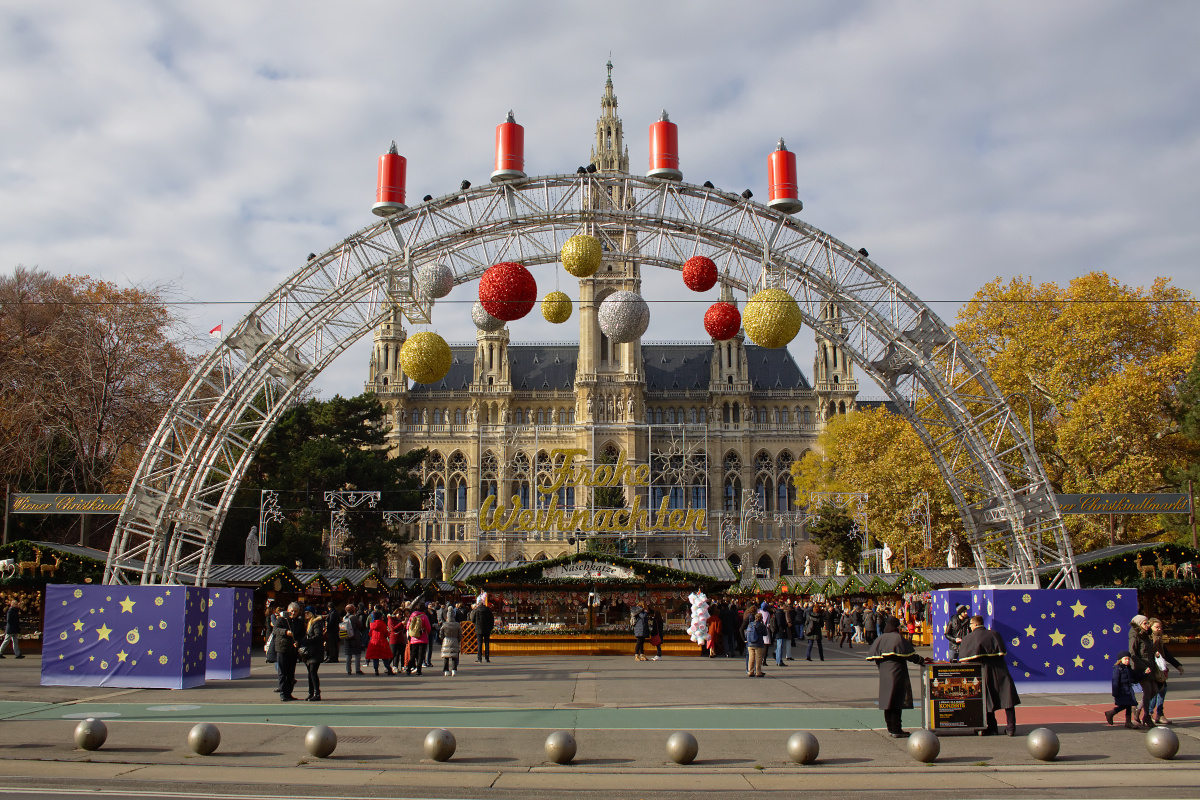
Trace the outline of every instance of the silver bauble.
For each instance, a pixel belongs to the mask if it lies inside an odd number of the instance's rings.
[[[634,341],[644,334],[648,326],[650,315],[648,306],[641,296],[633,292],[623,290],[612,293],[601,302],[598,312],[598,320],[601,331],[614,343],[620,343]]]
[[[480,330],[487,332],[492,332],[497,331],[504,327],[505,321],[491,316],[484,308],[481,302],[476,300],[472,308],[471,316],[476,327]]]
[[[426,264],[418,269],[414,277],[421,292],[435,299],[447,296],[454,287],[454,275],[450,268],[443,264]]]

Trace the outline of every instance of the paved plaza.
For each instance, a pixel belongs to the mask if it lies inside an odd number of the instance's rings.
[[[865,647],[850,653],[835,646],[826,650],[826,662],[794,660],[784,667],[768,666],[767,678],[749,679],[740,660],[679,658],[647,663],[621,656],[496,658],[492,664],[464,663],[457,677],[443,677],[439,666],[420,677],[346,676],[341,664],[323,665],[322,703],[280,703],[273,694],[274,668],[257,659],[250,679],[178,691],[39,686],[39,657],[0,664],[0,787],[228,794],[352,797],[679,797],[744,797],[746,793],[816,792],[835,797],[885,789],[919,790],[931,797],[1052,796],[1071,797],[1193,797],[1200,776],[1200,659],[1184,659],[1186,676],[1172,677],[1167,709],[1182,744],[1175,761],[1156,760],[1144,748],[1145,733],[1106,726],[1101,713],[1111,706],[1107,695],[1027,695],[1018,712],[1020,734],[1044,724],[1059,733],[1063,751],[1053,764],[1034,761],[1022,737],[943,737],[940,759],[928,767],[911,759],[904,742],[888,738],[875,703],[876,669],[862,659]],[[71,735],[78,718],[103,717],[110,728],[107,744],[94,753],[75,749]],[[542,745],[550,730],[570,730],[580,747],[574,763],[562,767],[546,760]],[[818,763],[804,767],[787,760],[786,739],[796,730],[814,731],[822,749]],[[434,763],[422,752],[422,738],[434,726],[454,731],[459,746],[451,762]],[[302,742],[308,726],[330,724],[340,735],[333,757],[321,761],[307,755]],[[694,732],[701,748],[695,764],[679,766],[666,757],[665,738],[676,729]],[[194,756],[185,743],[191,724],[213,722],[222,730],[221,747],[210,757]],[[904,719],[909,728],[919,725],[916,710]]]

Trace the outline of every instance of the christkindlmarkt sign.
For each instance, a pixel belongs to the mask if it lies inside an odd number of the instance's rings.
[[[1188,494],[1144,493],[1142,494],[1058,494],[1057,501],[1062,514],[1189,514],[1189,498]]]
[[[624,451],[620,453],[616,464],[597,465],[594,470],[574,463],[575,457],[586,457],[588,451],[579,447],[552,450],[551,461],[563,460],[555,466],[550,484],[537,487],[537,493],[549,496],[544,503],[535,503],[536,508],[524,509],[519,495],[512,496],[510,508],[499,504],[495,495],[486,496],[479,509],[479,526],[481,531],[521,533],[553,531],[617,535],[629,533],[677,533],[707,532],[706,509],[670,509],[670,496],[664,496],[656,515],[641,507],[642,497],[636,494],[631,507],[596,509],[563,509],[558,507],[558,490],[565,486],[597,488],[637,487],[650,486],[650,469],[648,464],[628,465]]]
[[[14,493],[9,495],[9,512],[14,513],[74,514],[119,514],[124,506],[125,494],[46,494]]]
[[[542,570],[542,578],[546,580],[572,580],[611,579],[630,580],[640,578],[633,569],[614,564],[591,560],[586,560],[573,563],[552,566]]]

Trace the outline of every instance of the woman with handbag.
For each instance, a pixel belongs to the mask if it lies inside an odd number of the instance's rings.
[[[308,679],[308,694],[305,701],[321,701],[320,684],[318,673],[324,658],[326,631],[325,617],[319,614],[310,606],[305,610],[306,630],[305,639],[299,650],[299,657],[305,663]]]
[[[365,657],[373,666],[375,675],[379,675],[380,662],[382,661],[387,675],[392,676],[391,661],[393,654],[389,645],[388,623],[381,610],[375,610],[372,614],[368,628],[369,632],[369,640],[366,648]]]
[[[1170,666],[1174,666],[1180,675],[1184,675],[1184,670],[1181,664],[1170,652],[1163,634],[1163,623],[1157,619],[1150,619],[1151,640],[1154,652],[1154,676],[1159,687],[1157,695],[1151,698],[1148,709],[1154,723],[1158,725],[1168,725],[1172,723],[1165,715],[1165,698],[1167,691],[1167,682]]]

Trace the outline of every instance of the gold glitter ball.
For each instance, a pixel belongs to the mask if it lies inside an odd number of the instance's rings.
[[[399,358],[402,369],[413,381],[424,384],[435,383],[446,376],[452,363],[452,354],[449,346],[440,335],[430,332],[418,332],[409,336],[401,348]]]
[[[779,348],[788,344],[798,334],[802,320],[802,316],[798,305],[792,297],[783,290],[775,288],[769,288],[759,292],[747,303],[742,316],[743,326],[747,334],[758,345],[768,348]]]
[[[546,295],[541,304],[542,314],[547,321],[556,324],[565,323],[571,316],[573,308],[572,301],[568,295],[560,291],[555,291]]]
[[[600,268],[602,255],[602,248],[598,239],[589,235],[576,235],[567,240],[560,251],[560,259],[565,270],[572,275],[579,278],[585,278],[594,274]]]

